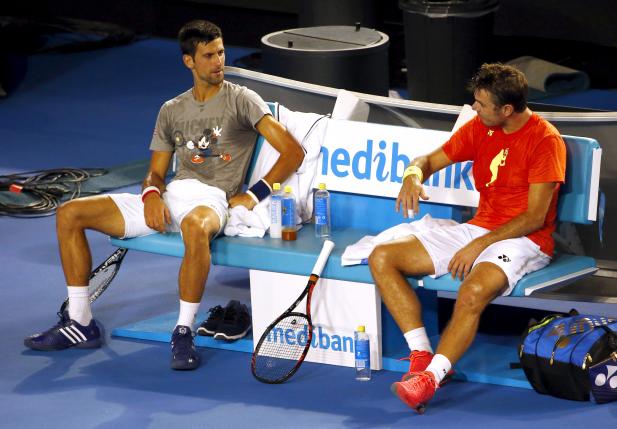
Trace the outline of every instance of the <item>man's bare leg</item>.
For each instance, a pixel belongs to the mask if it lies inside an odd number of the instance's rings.
[[[92,267],[91,254],[85,232],[88,228],[105,234],[115,236],[123,236],[125,227],[123,218],[119,209],[109,196],[97,196],[73,200],[63,204],[56,212],[56,228],[62,265],[67,285],[69,300],[69,318],[84,326],[88,325],[92,318],[89,293],[87,288]]]
[[[91,253],[85,232],[86,229],[92,229],[108,235],[119,237],[123,236],[125,228],[124,220],[119,209],[109,196],[96,196],[72,200],[59,207],[56,213],[56,227],[62,266],[67,284],[73,286],[87,286],[92,267]]]
[[[433,262],[423,246],[415,237],[412,236],[378,245],[369,256],[369,266],[375,282],[379,289],[383,301],[401,330],[404,333],[423,326],[421,315],[421,305],[415,293],[406,278],[407,276],[433,274],[434,270]]]
[[[188,302],[197,303],[201,301],[209,272],[211,259],[210,248],[210,242],[220,228],[220,221],[215,211],[208,207],[201,206],[194,209],[183,219],[181,227],[183,239],[185,246],[185,254],[181,266],[179,274],[179,291],[180,299]]]
[[[381,293],[383,301],[405,336],[411,351],[410,358],[410,368],[404,379],[410,374],[414,374],[418,371],[424,371],[432,358],[429,341],[421,317],[421,305],[416,294],[407,281],[406,276],[432,274],[435,270],[434,265],[425,248],[414,236],[378,245],[369,258],[369,264],[374,279]],[[420,402],[415,395],[408,396],[407,382],[397,382],[392,384],[391,391],[412,408],[417,408]],[[418,333],[420,338],[407,338]]]
[[[209,271],[211,259],[210,248],[210,242],[220,228],[220,221],[215,211],[210,208],[201,206],[195,208],[183,219],[181,227],[185,250],[179,274],[179,285],[180,309],[177,323],[172,336],[172,347],[171,368],[177,370],[194,370],[200,365],[200,357],[195,348],[192,334],[193,325],[203,294]]]
[[[492,263],[479,263],[464,280],[461,286],[453,315],[446,329],[442,335],[437,351],[425,371],[412,372],[405,381],[393,383],[391,389],[402,401],[419,413],[423,413],[426,405],[433,397],[435,391],[450,371],[454,363],[458,361],[471,344],[476,334],[481,313],[484,309],[507,285],[507,279],[502,270]]]
[[[505,290],[508,284],[508,280],[504,272],[496,265],[485,261],[475,266],[470,273],[464,280],[459,290],[452,317],[442,335],[436,353],[446,356],[453,366],[458,361],[472,343],[476,335],[481,315],[487,305],[491,302]]]
[[[85,229],[92,229],[111,235],[120,236],[124,235],[124,220],[119,210],[111,198],[107,196],[97,196],[69,201],[57,209],[56,217],[57,234],[62,264],[68,288],[69,300],[68,318],[62,313],[60,322],[47,331],[32,335],[24,340],[24,345],[32,349],[47,351],[63,350],[71,347],[84,348],[96,348],[103,344],[103,336],[98,325],[92,319],[87,285],[91,269],[91,254],[85,233]]]

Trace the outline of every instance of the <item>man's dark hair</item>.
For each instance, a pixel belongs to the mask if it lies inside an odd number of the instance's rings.
[[[205,20],[195,20],[187,23],[181,28],[178,34],[178,39],[180,46],[183,55],[188,55],[194,57],[198,44],[203,43],[207,44],[218,38],[222,38],[222,31],[217,25]]]
[[[513,106],[515,112],[519,113],[525,110],[527,103],[528,83],[524,74],[516,68],[511,66],[498,63],[483,64],[469,82],[467,88],[473,94],[477,91],[483,89],[490,93],[494,103],[499,107],[509,104]]]

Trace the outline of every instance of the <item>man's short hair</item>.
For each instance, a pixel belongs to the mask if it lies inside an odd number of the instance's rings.
[[[194,20],[185,24],[180,30],[178,34],[178,39],[180,46],[183,55],[188,55],[194,57],[198,44],[203,43],[207,44],[218,38],[222,38],[222,31],[217,25],[205,20]]]
[[[513,106],[515,112],[521,113],[527,106],[528,83],[524,74],[515,67],[498,63],[483,64],[469,82],[468,88],[472,94],[481,89],[485,90],[491,94],[494,104],[500,107],[509,104]]]

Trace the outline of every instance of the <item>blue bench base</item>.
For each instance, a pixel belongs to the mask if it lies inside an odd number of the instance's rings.
[[[516,353],[519,336],[498,336],[479,334],[471,348],[456,366],[456,379],[484,383],[532,389],[521,369],[509,369],[509,363],[519,361]],[[177,311],[166,314],[114,329],[111,336],[122,338],[155,341],[169,343],[174,325],[177,319]],[[212,337],[196,336],[195,340],[196,346],[235,351],[247,353],[252,353],[253,347],[252,331],[245,338],[232,342],[214,340]],[[406,347],[402,345],[397,352],[391,352],[390,356],[383,356],[383,369],[401,373],[407,372],[408,362],[399,360],[408,354]],[[436,345],[439,337],[431,337],[431,342]],[[203,320],[206,315],[202,314],[197,320]],[[250,360],[247,355],[246,363],[248,368]]]
[[[154,341],[170,343],[171,339],[171,335],[178,317],[178,312],[172,312],[114,329],[111,335],[115,337]],[[196,346],[213,348],[251,353],[253,349],[253,338],[250,331],[245,338],[232,342],[215,340],[213,337],[203,336],[195,336],[195,342]],[[199,314],[196,320],[206,320],[207,314]]]

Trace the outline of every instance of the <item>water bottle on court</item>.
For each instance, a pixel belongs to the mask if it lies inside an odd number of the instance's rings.
[[[296,240],[297,236],[296,221],[296,211],[295,196],[294,198],[292,187],[287,185],[284,189],[284,192],[281,199],[282,215],[282,239],[288,241]]]
[[[314,194],[314,202],[315,236],[319,238],[324,237],[329,237],[331,233],[330,198],[330,194],[326,189],[326,183],[320,183],[318,189]]]
[[[356,380],[365,381],[369,381],[371,378],[370,353],[370,342],[368,333],[365,332],[365,326],[361,324],[354,333],[354,346],[355,358]]]
[[[271,222],[269,232],[271,238],[282,238],[282,215],[281,206],[282,204],[281,187],[280,183],[273,183],[273,192],[271,196],[270,205],[270,218]]]

